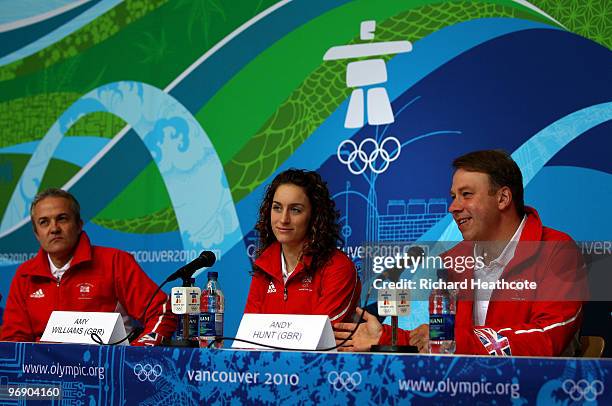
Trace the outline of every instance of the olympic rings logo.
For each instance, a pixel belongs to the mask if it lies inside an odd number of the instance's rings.
[[[339,373],[335,371],[333,371],[328,374],[327,380],[333,387],[337,391],[344,389],[348,390],[349,392],[352,391],[361,383],[362,379],[360,372],[353,372],[352,374],[348,372],[343,372]]]
[[[576,382],[571,379],[566,379],[562,384],[563,391],[574,401],[578,401],[583,399],[586,401],[594,401],[597,397],[603,393],[604,387],[603,381],[595,380],[590,383],[585,379],[581,379]]]
[[[373,138],[365,138],[358,146],[355,142],[349,139],[344,141],[338,146],[337,153],[338,160],[347,166],[350,172],[355,175],[360,175],[369,167],[372,172],[379,174],[386,171],[390,163],[394,161],[399,157],[401,150],[401,144],[397,138],[392,136],[384,139],[380,144]],[[380,157],[383,163],[378,168],[376,164]],[[394,150],[390,144],[386,149],[388,143],[396,145]],[[372,143],[372,147],[368,146]],[[356,165],[353,164],[357,161]],[[344,157],[348,154],[348,157]]]
[[[161,365],[157,364],[153,366],[149,363],[143,365],[139,363],[134,366],[133,372],[142,383],[147,380],[151,382],[155,382],[162,373],[162,369]]]

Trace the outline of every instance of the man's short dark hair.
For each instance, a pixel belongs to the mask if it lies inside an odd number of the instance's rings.
[[[76,198],[70,193],[64,190],[57,188],[50,188],[38,193],[35,197],[31,204],[30,209],[31,220],[34,226],[34,220],[33,215],[35,206],[41,201],[46,198],[52,197],[63,198],[67,199],[69,201],[69,205],[72,212],[75,217],[77,222],[81,222],[80,209],[80,205]]]
[[[455,170],[462,169],[469,172],[478,172],[488,174],[491,186],[490,193],[493,194],[502,187],[507,186],[511,191],[517,214],[521,217],[525,214],[523,181],[522,174],[518,166],[508,153],[502,150],[483,150],[468,153],[455,159],[452,164]]]

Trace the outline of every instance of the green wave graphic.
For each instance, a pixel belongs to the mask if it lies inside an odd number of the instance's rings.
[[[65,135],[66,136],[72,136],[93,135],[104,138],[113,138],[127,123],[119,117],[111,113],[103,112],[95,112],[93,113],[87,114],[78,119],[77,122],[72,125]]]
[[[229,33],[275,1],[267,0],[255,3],[249,0],[238,0],[219,6],[216,0],[193,1],[181,0],[164,4],[138,19],[130,18],[130,23],[113,35],[73,56],[59,61],[47,67],[42,62],[26,71],[19,70],[19,75],[10,80],[0,81],[0,102],[23,97],[33,97],[44,94],[75,93],[81,95],[103,84],[131,78],[163,89],[203,54]],[[78,97],[67,100],[62,98],[49,98],[47,105],[24,104],[20,114],[34,118],[42,116],[50,124],[59,116],[54,112],[66,110]],[[15,109],[1,112],[0,117],[10,119]],[[45,133],[35,133],[32,139],[40,139]],[[25,122],[16,122],[20,127],[26,126]],[[23,63],[31,56],[15,63]],[[85,28],[97,23],[98,18]],[[121,19],[116,13],[113,18]],[[106,14],[98,19],[107,18]]]
[[[612,3],[608,0],[531,0],[530,2],[548,13],[562,24],[569,30],[575,33],[590,39],[608,48],[612,49]]]
[[[128,219],[116,219],[92,218],[91,222],[100,226],[110,229],[123,232],[138,234],[151,234],[169,232],[178,230],[178,226],[173,208],[168,207],[144,216]]]
[[[23,154],[0,154],[0,213],[4,213],[6,209],[12,194],[23,171],[31,155]]]
[[[30,159],[31,155],[27,154],[0,154],[0,213],[4,213],[6,209],[12,194],[22,173]],[[61,187],[80,170],[80,167],[71,163],[58,159],[51,159],[48,168],[40,182],[39,190],[43,190],[50,187]]]
[[[163,180],[155,163],[151,162],[125,189],[90,221],[96,224],[117,231],[135,233],[158,233],[175,231],[179,229],[172,204]],[[19,178],[31,156],[27,154],[0,154],[0,213],[4,212]],[[38,189],[43,190],[50,187],[62,187],[82,168],[71,163],[58,159],[52,159]]]
[[[0,68],[0,81],[9,80],[41,69],[48,68],[57,63],[73,57],[82,52],[104,41],[120,32],[124,27],[138,20],[168,1],[169,0],[126,0],[85,26],[54,44],[30,56],[7,65]]]
[[[51,126],[62,113],[73,103],[79,98],[80,94],[69,92],[61,93],[45,93],[33,96],[23,97],[0,103],[0,148],[27,142],[39,140],[45,135]]]
[[[134,233],[154,233],[174,231],[179,229],[170,197],[156,164],[152,161],[128,186],[91,220],[94,223],[113,230]]]

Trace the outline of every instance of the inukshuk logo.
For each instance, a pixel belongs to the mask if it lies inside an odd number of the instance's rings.
[[[151,382],[155,382],[159,377],[162,373],[162,369],[161,365],[157,364],[153,365],[147,363],[143,365],[139,363],[134,366],[133,372],[139,380],[143,382],[147,380]]]
[[[405,53],[412,51],[412,44],[408,40],[373,42],[367,42],[331,47],[322,58],[326,61],[335,60],[353,60],[347,64],[346,77],[347,86],[354,89],[351,94],[344,124],[345,128],[360,128],[364,126],[366,107],[367,109],[367,120],[370,125],[381,125],[393,123],[394,119],[392,107],[386,90],[383,85],[387,80],[387,70],[385,62],[381,56]],[[361,22],[360,33],[360,40],[365,41],[374,40],[376,23],[373,19]]]

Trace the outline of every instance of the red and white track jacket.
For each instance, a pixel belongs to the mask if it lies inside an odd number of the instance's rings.
[[[304,268],[311,264],[311,257],[304,257],[299,263],[285,284],[283,281],[281,263],[281,247],[279,243],[275,242],[265,250],[255,262],[255,266],[261,271],[254,272],[244,313],[285,314],[303,314],[328,315],[332,323],[351,320],[360,296],[361,285],[354,264],[342,251],[336,250],[329,262],[323,268],[311,273]]]
[[[580,327],[582,319],[582,302],[586,297],[583,260],[577,247],[567,234],[543,226],[538,214],[534,209],[527,207],[527,220],[514,256],[499,278],[508,281],[528,280],[538,282],[537,291],[518,293],[493,290],[484,326],[475,326],[473,322],[473,290],[461,291],[457,305],[455,328],[456,354],[548,356],[573,355],[571,349]],[[444,256],[464,255],[473,256],[473,243],[462,243]],[[452,280],[473,279],[473,268],[461,274],[450,272]],[[391,328],[385,325],[380,343],[390,342]],[[409,331],[399,331],[400,344],[407,344],[409,340]]]
[[[131,317],[140,321],[144,326],[144,335],[152,333],[167,337],[172,334],[176,326],[175,316],[170,311],[169,302],[166,294],[160,291],[155,296],[146,314],[142,313],[158,286],[145,273],[130,254],[114,248],[92,246],[85,232],[82,232],[70,266],[59,282],[51,273],[47,253],[40,249],[36,256],[22,264],[18,269],[12,281],[3,318],[3,325],[0,340],[9,341],[39,341],[52,311],[53,310],[79,311],[115,312],[119,303]]]

